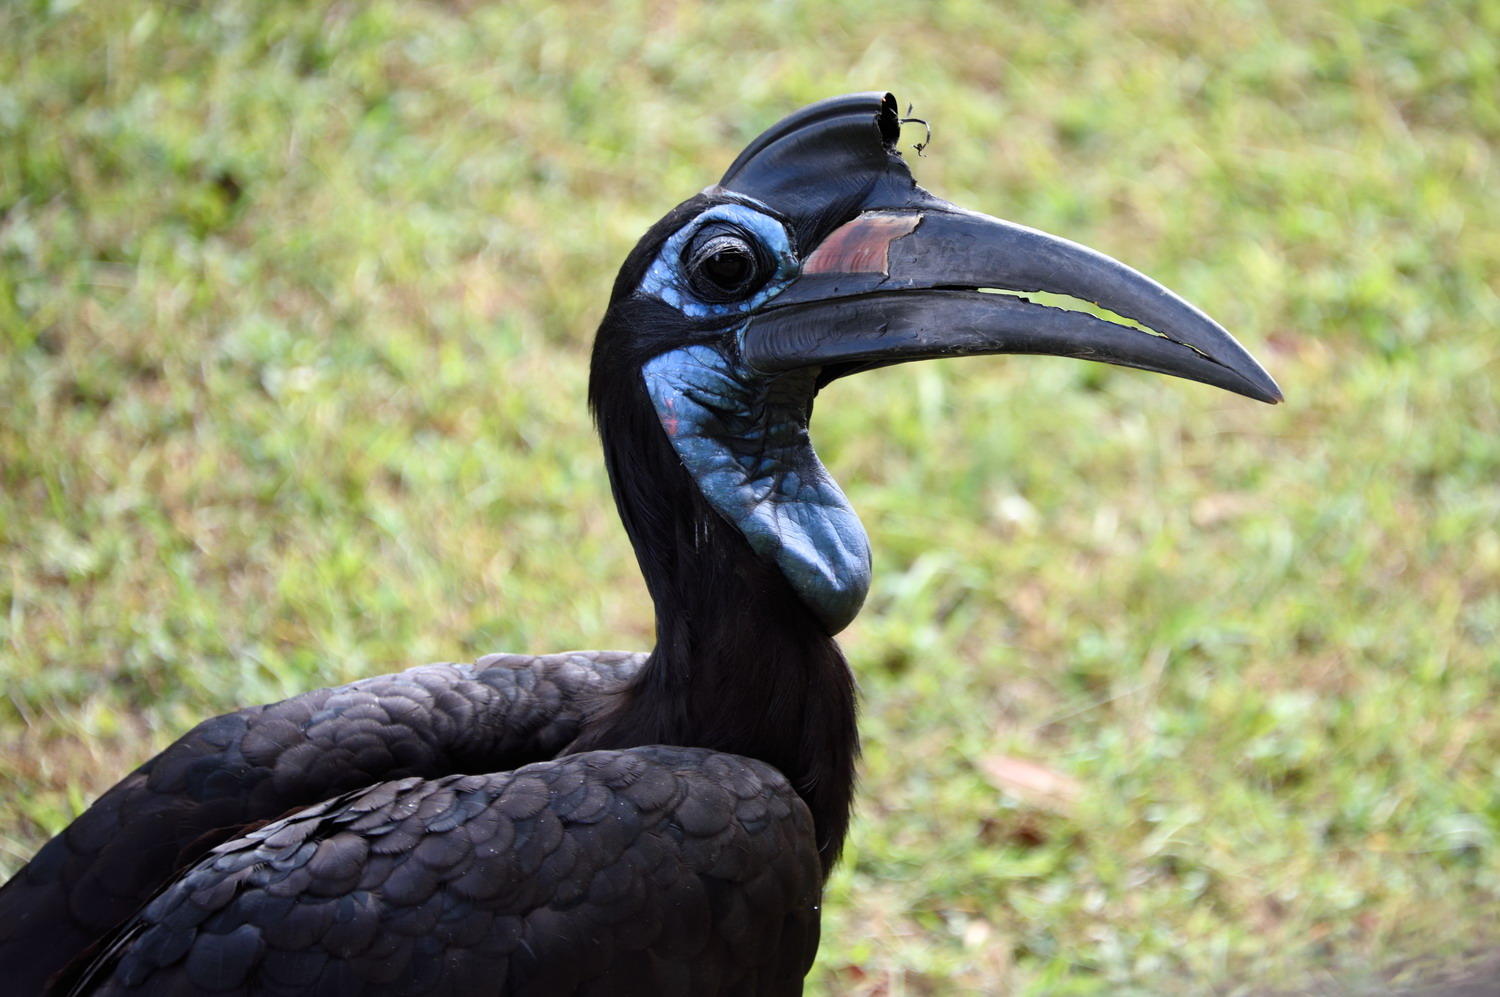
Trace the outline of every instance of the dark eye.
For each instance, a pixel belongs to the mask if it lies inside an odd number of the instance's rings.
[[[700,265],[701,274],[719,288],[736,289],[748,282],[754,274],[754,259],[744,246],[727,237],[715,241],[720,244],[708,246],[708,254]]]
[[[684,255],[684,264],[689,282],[694,292],[705,301],[724,303],[743,299],[759,288],[769,276],[771,265],[767,254],[756,242],[735,226],[712,223],[696,233],[690,242]]]

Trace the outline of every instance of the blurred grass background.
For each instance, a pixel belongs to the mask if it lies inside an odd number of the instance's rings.
[[[815,994],[1164,993],[1368,985],[1500,945],[1500,533],[1500,4],[1387,2],[811,3],[74,3],[19,0],[0,7],[0,471],[0,873],[8,874],[111,782],[205,715],[415,663],[504,651],[649,645],[649,608],[611,506],[583,402],[587,349],[617,263],[651,220],[716,177],[748,138],[803,102],[852,89],[890,88],[934,123],[932,149],[912,165],[923,184],[962,204],[1070,236],[1143,268],[1223,320],[1279,378],[1290,401],[1275,410],[1200,386],[1064,360],[996,359],[894,369],[838,384],[819,408],[815,438],[871,530],[878,571],[868,607],[844,642],[863,684],[866,749],[858,823],[829,895]]]

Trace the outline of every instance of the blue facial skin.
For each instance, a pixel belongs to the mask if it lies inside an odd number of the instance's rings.
[[[661,251],[643,277],[637,293],[656,298],[693,318],[702,318],[745,314],[765,303],[786,287],[800,273],[800,265],[785,229],[779,221],[746,204],[723,204],[709,208],[667,239]],[[724,303],[706,303],[695,297],[683,271],[682,254],[689,240],[704,225],[716,221],[728,222],[737,225],[769,251],[776,264],[776,271],[756,293],[746,300]]]
[[[867,536],[847,499],[817,458],[806,432],[817,369],[770,375],[756,373],[715,345],[698,344],[660,354],[642,367],[645,386],[671,444],[713,508],[743,534],[756,554],[775,564],[832,635],[844,629],[859,612],[870,584],[871,566]],[[733,322],[735,315],[748,315],[795,279],[799,265],[782,224],[746,204],[711,207],[667,240],[636,292],[655,297],[693,317],[725,317],[727,343],[736,342],[747,322]],[[695,297],[682,271],[682,248],[702,224],[713,221],[730,221],[761,242],[777,262],[777,272],[749,299],[725,304],[704,302]]]

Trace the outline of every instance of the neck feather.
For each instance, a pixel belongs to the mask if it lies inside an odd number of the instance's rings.
[[[672,448],[637,377],[616,396],[596,392],[595,404],[615,498],[656,608],[657,646],[633,685],[605,706],[575,746],[577,750],[659,743],[707,747],[762,759],[784,772],[811,810],[826,873],[837,858],[847,828],[858,748],[853,680],[843,655],[823,624],[799,598],[776,565],[755,554],[744,536],[711,507]]]

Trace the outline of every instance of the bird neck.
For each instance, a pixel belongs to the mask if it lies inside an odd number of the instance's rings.
[[[761,759],[784,773],[811,811],[825,873],[837,859],[848,825],[858,745],[853,677],[837,644],[773,563],[757,555],[743,536],[704,499],[641,394],[637,403],[599,415],[614,496],[655,605],[657,644],[632,685],[606,704],[575,746],[577,750],[663,744],[704,747]]]

